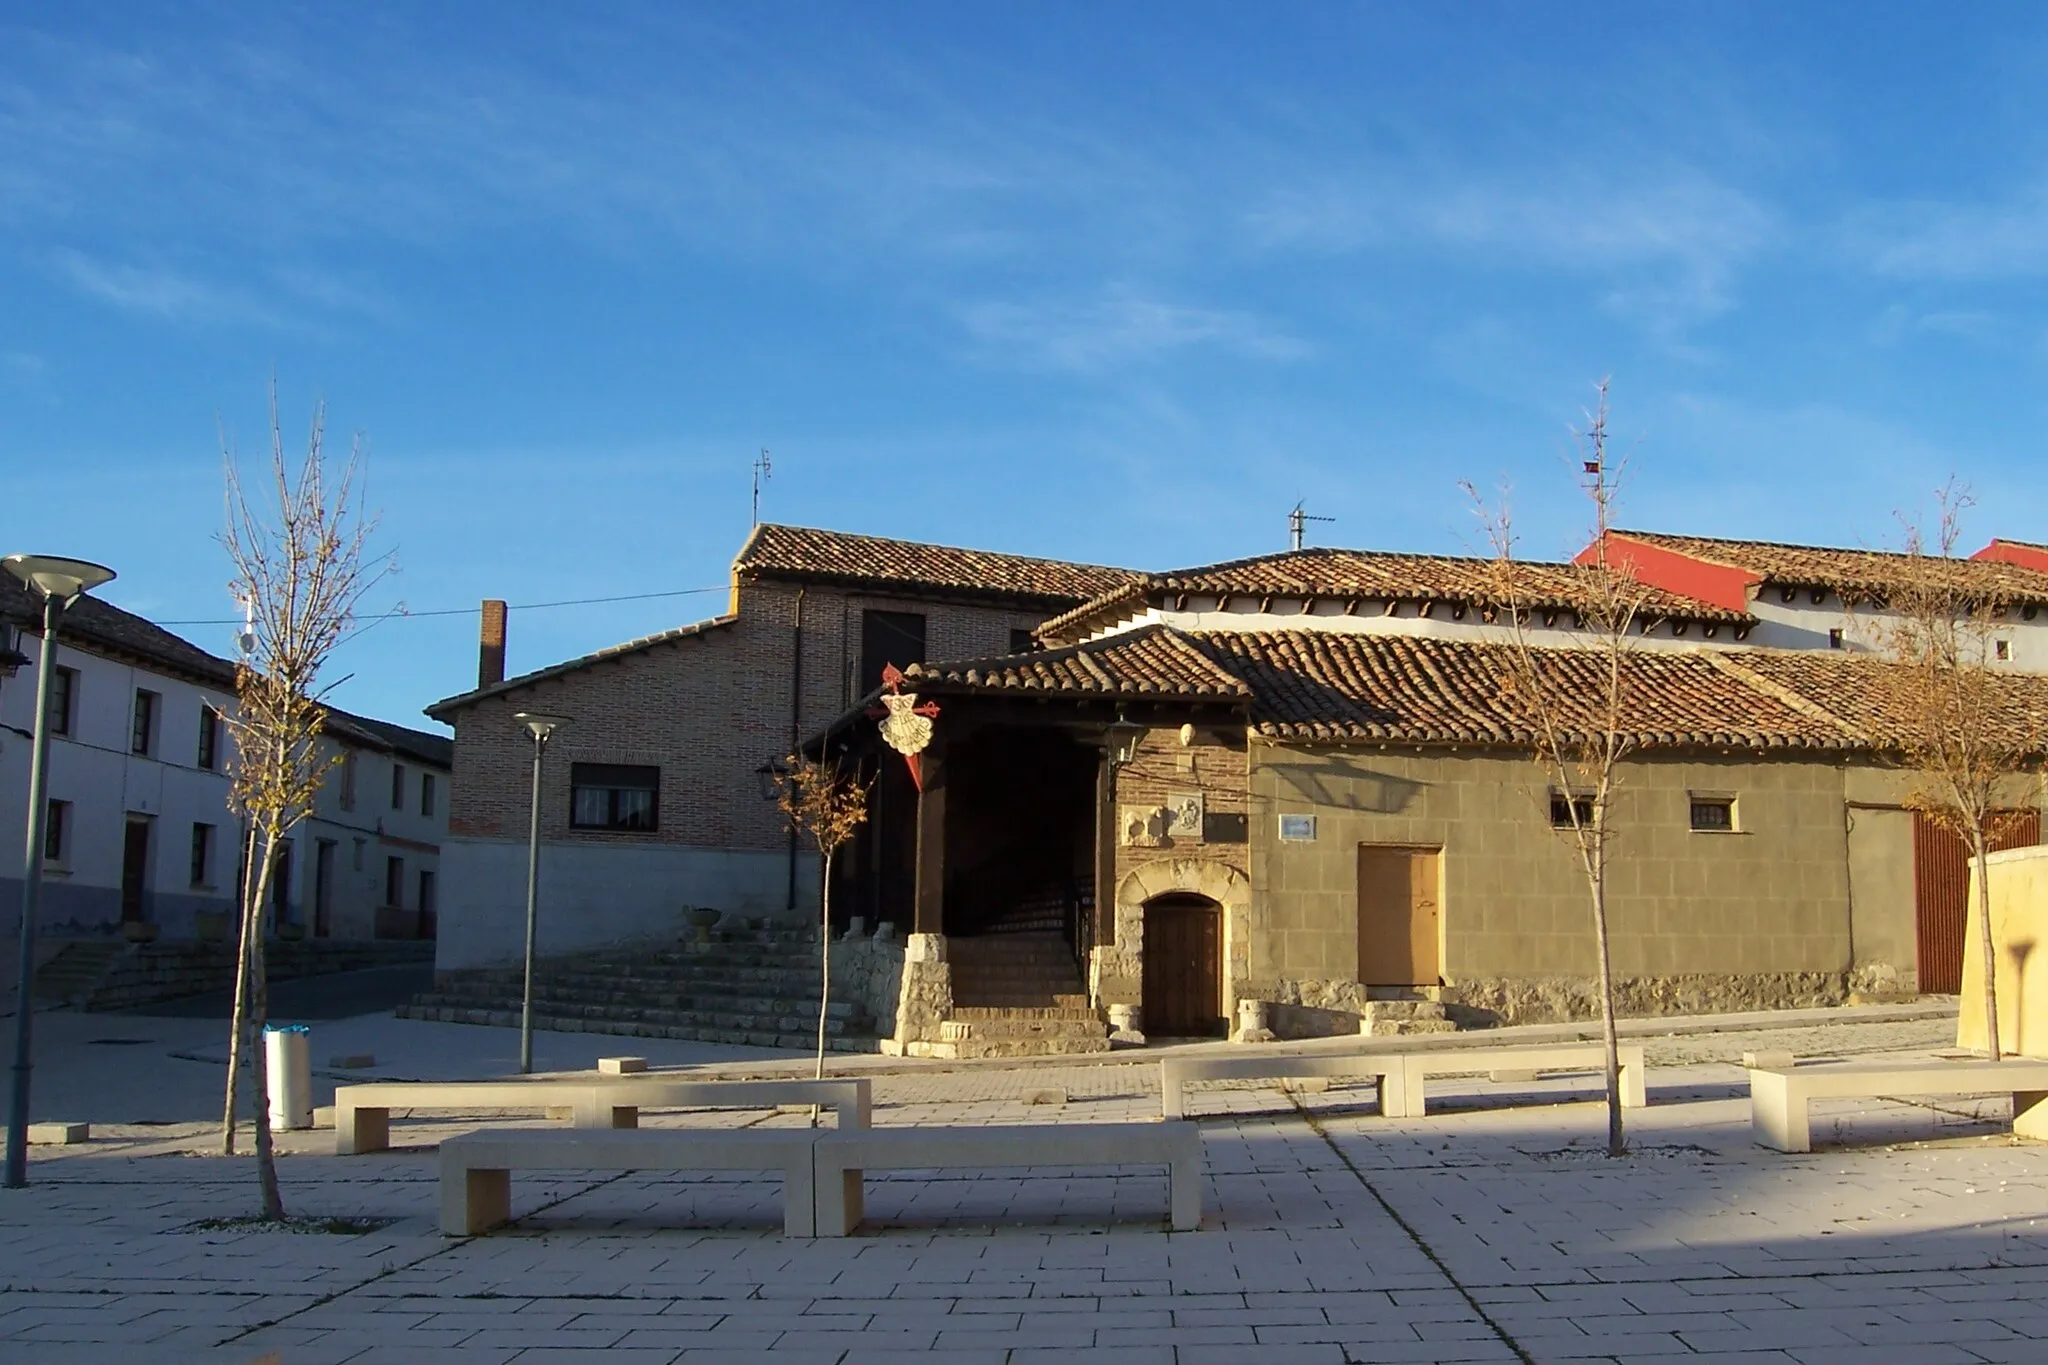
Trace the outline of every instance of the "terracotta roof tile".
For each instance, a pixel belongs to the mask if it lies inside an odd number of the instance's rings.
[[[59,626],[59,656],[68,643],[79,645],[208,685],[233,687],[236,666],[229,660],[212,654],[141,617],[89,594],[78,599],[64,614]],[[0,621],[39,636],[42,610],[40,600],[10,574],[0,573]]]
[[[1735,652],[1732,661],[1771,682],[1822,705],[1875,745],[1888,746],[1899,743],[1910,730],[1909,712],[1902,698],[1901,669],[1873,656],[1817,651],[1757,651]],[[2032,744],[2048,736],[2048,675],[1998,670],[1983,675],[2002,709],[2014,722],[2009,738]]]
[[[765,524],[756,527],[734,561],[734,572],[742,578],[761,576],[821,580],[851,584],[933,590],[1062,607],[1090,599],[1130,582],[1136,575],[1128,570],[815,529]]]
[[[1807,546],[1618,530],[1611,534],[1710,562],[1758,574],[1767,582],[1788,587],[1825,588],[1839,593],[1881,595],[1895,583],[1908,557],[1898,552]],[[1959,571],[2018,602],[2048,603],[2048,574],[1999,560],[1954,559]]]
[[[1038,693],[1127,698],[1248,699],[1252,693],[1244,682],[1216,663],[1180,633],[1159,625],[1100,638],[1079,646],[972,661],[914,665],[905,673],[911,685],[986,693]]]
[[[1041,626],[1040,635],[1048,640],[1061,640],[1127,617],[1146,603],[1180,595],[1417,601],[1461,603],[1480,608],[1499,605],[1491,559],[1373,552],[1318,547],[1133,578],[1099,597]],[[1524,562],[1518,565],[1528,589],[1526,604],[1534,609],[1568,611],[1586,599],[1582,583],[1586,570],[1570,564]],[[1644,611],[1656,618],[1741,625],[1754,624],[1750,616],[1659,588],[1648,588]]]

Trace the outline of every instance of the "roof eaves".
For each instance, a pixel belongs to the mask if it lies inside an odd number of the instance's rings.
[[[622,643],[481,688],[439,700],[423,708],[424,714],[445,722],[449,714],[489,699],[565,676],[657,647],[707,635],[716,630],[732,626],[738,619],[737,615],[727,614]]]

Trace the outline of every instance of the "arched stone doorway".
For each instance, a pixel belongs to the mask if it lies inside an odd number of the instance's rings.
[[[1142,1024],[1149,1037],[1213,1037],[1227,1032],[1227,1019],[1223,1012],[1222,906],[1211,897],[1189,892],[1171,892],[1148,900],[1143,907],[1144,945],[1142,971]]]
[[[1091,993],[1096,1005],[1142,1005],[1143,967],[1146,952],[1145,909],[1150,901],[1179,892],[1205,899],[1219,907],[1221,989],[1220,1008],[1225,1019],[1231,1018],[1249,979],[1250,883],[1244,872],[1226,862],[1202,858],[1169,858],[1144,863],[1117,879],[1114,906],[1114,945],[1095,947],[1091,959]],[[1149,1033],[1152,1029],[1148,1020],[1140,1025]]]

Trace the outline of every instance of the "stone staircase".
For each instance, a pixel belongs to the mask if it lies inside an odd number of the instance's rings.
[[[127,946],[122,941],[111,939],[64,941],[49,958],[38,965],[33,978],[34,997],[39,1006],[84,1005],[111,971]]]
[[[1369,998],[1361,1013],[1362,1032],[1374,1036],[1402,1036],[1456,1032],[1459,1026],[1449,1018],[1443,1004],[1418,992],[1385,998]]]
[[[33,985],[38,1003],[47,1006],[67,1005],[90,1012],[140,1008],[161,1002],[232,990],[237,950],[235,943],[208,941],[161,941],[133,944],[115,938],[67,940],[37,968]],[[265,945],[266,976],[273,982],[348,971],[431,962],[435,945],[427,941],[272,940]]]
[[[926,1055],[943,1058],[1025,1057],[1107,1052],[1110,1048],[1106,1027],[1088,1000],[1085,983],[1063,936],[1056,932],[1016,932],[949,938],[947,946],[954,1006]]]
[[[721,931],[703,951],[649,944],[548,958],[535,963],[534,1026],[538,1029],[800,1049],[815,1048],[820,971],[815,929],[750,928]],[[397,1010],[399,1018],[516,1027],[520,1018],[523,972],[518,966],[439,973],[433,989]],[[857,1005],[835,997],[827,1011],[827,1048],[836,1051],[874,1051],[874,1023]]]

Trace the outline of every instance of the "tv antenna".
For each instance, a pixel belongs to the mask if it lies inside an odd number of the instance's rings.
[[[1305,512],[1305,502],[1298,502],[1289,514],[1289,532],[1292,551],[1299,551],[1304,548],[1306,524],[1310,522],[1333,523],[1338,519],[1328,516],[1311,515]]]
[[[759,526],[759,509],[762,485],[770,479],[772,471],[769,448],[763,447],[753,464],[752,503],[752,524]]]

